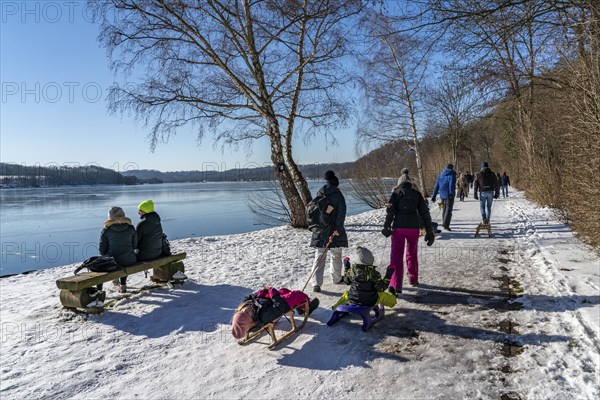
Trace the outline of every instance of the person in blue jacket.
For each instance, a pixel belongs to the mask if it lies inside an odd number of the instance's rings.
[[[438,192],[443,204],[443,226],[444,230],[451,231],[450,226],[452,215],[452,211],[455,195],[457,175],[453,168],[453,164],[448,164],[444,170],[442,171],[437,180],[432,195],[432,202],[435,203]]]

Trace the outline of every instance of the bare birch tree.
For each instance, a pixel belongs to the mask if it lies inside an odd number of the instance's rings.
[[[360,60],[364,70],[361,81],[366,105],[364,117],[359,126],[357,135],[359,143],[375,143],[379,144],[408,139],[412,142],[411,149],[415,157],[419,187],[425,190],[425,185],[421,155],[419,148],[419,140],[420,132],[417,114],[423,93],[422,88],[423,80],[428,69],[428,60],[430,52],[422,40],[404,33],[398,33],[396,26],[398,19],[378,13],[373,13],[362,19],[370,39],[370,48]]]
[[[101,2],[90,1],[89,5],[97,12],[101,28],[100,41],[108,49],[115,71],[134,82],[112,87],[110,94],[110,110],[117,112],[132,112],[151,128],[150,139],[152,148],[185,125],[194,124],[198,127],[198,137],[202,138],[207,130],[214,132],[216,141],[226,145],[234,145],[267,139],[269,144],[272,163],[288,207],[292,227],[306,227],[305,206],[312,196],[294,160],[292,145],[296,127],[300,122],[308,134],[321,133],[331,138],[333,128],[345,125],[349,117],[349,104],[338,89],[347,80],[338,62],[346,53],[348,26],[344,21],[360,12],[361,1],[333,0],[110,0]]]

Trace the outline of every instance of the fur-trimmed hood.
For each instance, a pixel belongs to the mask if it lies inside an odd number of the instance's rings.
[[[123,224],[132,225],[132,222],[130,218],[124,217],[118,217],[113,219],[109,219],[104,222],[104,228],[108,228],[113,225],[119,224]]]

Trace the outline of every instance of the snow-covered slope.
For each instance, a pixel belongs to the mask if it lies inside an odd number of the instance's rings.
[[[308,231],[278,228],[238,235],[184,239],[171,244],[178,251],[186,251],[186,283],[182,286],[144,291],[119,301],[100,316],[75,313],[61,308],[55,279],[73,273],[73,265],[0,279],[1,352],[0,393],[1,399],[48,398],[172,399],[189,398],[351,398],[448,399],[452,398],[593,399],[600,397],[600,261],[562,224],[555,221],[550,210],[537,208],[518,193],[495,202],[492,218],[495,237],[472,237],[479,219],[479,204],[471,198],[455,204],[452,232],[441,232],[432,248],[420,243],[420,288],[404,290],[395,308],[386,310],[386,317],[365,334],[358,319],[345,319],[331,327],[325,325],[331,314],[329,307],[346,287],[326,282],[319,307],[302,331],[271,352],[266,348],[267,338],[240,347],[231,336],[229,323],[234,309],[244,295],[264,285],[302,289],[309,275],[313,258]],[[385,211],[377,210],[349,217],[346,224],[351,245],[359,243],[373,250],[378,266],[388,266],[390,245],[380,232]],[[142,273],[129,277],[129,285],[133,290],[149,283]],[[433,220],[441,219],[439,210],[432,208]],[[118,293],[106,284],[109,298]],[[353,258],[351,247],[343,252]]]

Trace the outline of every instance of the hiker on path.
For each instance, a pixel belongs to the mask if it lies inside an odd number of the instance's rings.
[[[309,297],[304,292],[297,290],[292,290],[285,288],[276,289],[271,287],[266,287],[245,297],[237,308],[231,321],[233,338],[240,339],[245,337],[247,332],[252,329],[255,330],[275,320],[284,314],[307,301],[311,302],[309,314],[318,306],[319,302],[316,298],[311,301]]]
[[[510,179],[506,172],[507,171],[504,171],[501,177],[501,182],[502,192],[503,198],[508,197],[508,186],[510,186]]]
[[[154,204],[152,200],[145,200],[138,205],[138,213],[142,221],[139,222],[136,228],[137,234],[137,247],[138,251],[137,256],[139,261],[147,261],[161,256],[163,247],[163,231],[160,217],[154,210]]]
[[[435,203],[438,192],[443,203],[443,223],[442,223],[444,230],[451,231],[450,226],[452,215],[452,210],[456,191],[456,173],[453,168],[453,164],[448,164],[444,170],[442,171],[437,180],[432,195],[432,202]]]
[[[428,206],[421,193],[413,189],[407,169],[403,169],[397,185],[394,189],[387,206],[386,217],[382,233],[386,237],[392,236],[390,260],[390,268],[395,268],[390,280],[388,291],[394,294],[402,292],[402,287],[404,267],[403,258],[406,243],[406,264],[410,286],[418,286],[418,242],[421,222],[425,227],[426,231],[425,240],[430,247],[434,242],[435,238]]]
[[[500,184],[494,172],[492,172],[487,161],[481,163],[481,171],[477,174],[474,185],[474,198],[480,200],[480,210],[484,224],[490,224],[491,212],[493,200],[499,198],[499,192]],[[477,196],[479,191],[479,197]]]
[[[346,203],[343,195],[339,188],[339,180],[333,171],[329,170],[325,174],[324,178],[327,183],[318,191],[317,196],[322,195],[326,196],[334,208],[331,218],[331,222],[330,226],[320,232],[313,232],[311,239],[310,246],[315,248],[315,258],[312,269],[313,273],[312,277],[313,291],[320,292],[323,284],[325,263],[327,256],[323,254],[326,246],[332,236],[332,241],[327,250],[331,253],[330,272],[332,283],[337,284],[343,284],[342,273],[342,247],[348,247],[348,240],[344,225],[346,214]]]
[[[458,198],[459,196],[460,201],[464,201],[464,197],[468,197],[469,185],[469,181],[466,173],[460,173],[457,180]]]
[[[135,264],[137,262],[136,255],[134,250],[137,245],[137,236],[135,228],[133,227],[131,219],[127,218],[121,207],[111,207],[108,212],[108,219],[104,223],[104,227],[100,234],[99,251],[100,255],[113,257],[118,265],[125,267]],[[125,276],[113,281],[114,285],[119,287],[121,293],[126,293],[126,283],[127,277]],[[102,291],[102,284],[98,284],[97,289]]]

